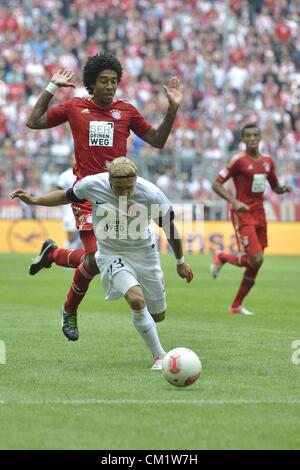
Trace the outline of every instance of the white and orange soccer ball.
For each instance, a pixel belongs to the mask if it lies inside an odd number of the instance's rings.
[[[190,385],[197,381],[201,374],[202,370],[202,365],[200,360],[196,353],[190,349],[181,347],[170,350],[166,355],[163,360],[162,365],[162,372],[167,381],[171,384],[177,387],[185,387]]]

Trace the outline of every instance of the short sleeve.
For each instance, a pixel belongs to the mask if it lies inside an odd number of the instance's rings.
[[[174,218],[174,212],[170,201],[162,191],[157,188],[157,191],[153,195],[151,211],[151,219],[161,227],[168,221],[170,223]]]
[[[85,200],[89,200],[88,195],[88,178],[84,178],[79,181],[73,186],[73,191],[75,195],[78,199]]]
[[[143,117],[139,112],[134,106],[131,106],[131,116],[130,129],[138,136],[142,138],[152,127],[152,125],[146,120]]]
[[[66,195],[69,200],[70,201],[74,203],[83,203],[87,201],[84,199],[79,199],[75,194],[73,188],[68,188],[66,191]]]
[[[235,156],[231,158],[231,159],[225,167],[221,169],[221,170],[215,179],[216,183],[223,184],[237,173],[240,159],[236,156]]]
[[[159,206],[161,214],[161,216],[163,216],[167,214],[170,210],[172,207],[171,203],[167,197],[162,191],[157,188],[157,191],[154,196],[153,201],[155,203]]]
[[[69,120],[69,112],[72,105],[72,100],[71,100],[52,108],[48,109],[47,114],[47,118],[48,126],[49,128],[57,126]]]

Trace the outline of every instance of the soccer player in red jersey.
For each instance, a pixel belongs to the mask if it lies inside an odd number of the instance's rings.
[[[253,286],[258,272],[263,262],[264,250],[268,245],[267,236],[267,226],[265,213],[263,205],[263,196],[267,179],[274,193],[281,194],[292,191],[289,186],[280,186],[275,171],[274,162],[270,156],[260,154],[259,145],[261,134],[259,128],[253,124],[249,124],[243,127],[241,135],[246,147],[245,151],[233,156],[225,168],[221,170],[212,187],[216,193],[231,204],[231,217],[236,236],[239,254],[226,254],[219,250],[215,251],[211,268],[211,272],[214,279],[218,276],[220,270],[225,263],[229,263],[233,265],[246,268],[242,281],[234,301],[227,311],[231,314],[254,314],[243,307],[242,302]],[[236,192],[234,197],[222,185],[232,177]]]
[[[156,128],[146,121],[135,107],[127,101],[113,98],[122,77],[122,67],[118,59],[110,53],[104,52],[88,58],[83,71],[83,82],[91,97],[87,98],[74,98],[53,108],[47,109],[56,90],[61,87],[74,87],[74,74],[67,70],[56,72],[34,106],[27,122],[27,126],[32,129],[48,129],[68,121],[73,135],[76,162],[74,168],[77,181],[86,176],[106,171],[105,162],[127,155],[127,139],[132,131],[146,142],[156,148],[163,148],[172,128],[182,97],[180,82],[177,77],[172,77],[169,87],[163,86],[169,105],[161,124]],[[77,324],[77,309],[87,290],[92,279],[99,272],[94,257],[97,247],[91,220],[91,203],[82,204],[74,203],[72,206],[84,250],[73,250],[59,249],[51,239],[44,242],[40,253],[30,266],[30,274],[34,275],[43,267],[50,267],[52,263],[76,268],[70,291],[62,308],[63,332],[70,340],[77,340],[79,336]]]

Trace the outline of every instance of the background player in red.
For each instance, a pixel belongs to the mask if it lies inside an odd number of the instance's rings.
[[[246,267],[242,281],[234,301],[227,311],[231,314],[254,314],[242,306],[243,300],[253,286],[258,272],[263,262],[264,249],[268,246],[266,217],[263,205],[263,196],[267,179],[273,191],[279,194],[292,191],[289,186],[280,186],[275,172],[274,163],[270,156],[260,154],[259,145],[261,134],[259,128],[253,124],[249,124],[243,127],[241,135],[246,147],[245,151],[233,156],[225,168],[221,170],[212,187],[216,193],[231,204],[231,217],[235,231],[239,254],[226,254],[219,250],[215,251],[211,268],[212,278],[217,278],[221,268],[226,263]],[[232,177],[236,192],[234,197],[222,185]]]
[[[126,156],[127,150],[127,139],[132,131],[149,144],[157,148],[163,148],[171,130],[182,98],[180,83],[176,76],[171,79],[169,87],[163,85],[169,104],[165,117],[159,126],[155,128],[143,118],[137,109],[127,101],[119,99],[114,99],[115,94],[122,77],[122,67],[118,59],[110,53],[105,52],[89,57],[83,69],[83,82],[86,88],[92,96],[88,98],[74,98],[58,106],[48,109],[49,104],[56,90],[61,87],[74,87],[74,74],[67,70],[60,71],[54,74],[45,90],[39,98],[33,108],[27,124],[30,129],[44,129],[53,127],[68,121],[73,135],[76,163],[74,167],[74,172],[78,180],[86,176],[105,171],[105,163],[121,156]],[[79,336],[77,324],[77,309],[87,290],[90,282],[93,278],[99,272],[95,261],[94,254],[97,249],[91,221],[91,203],[79,204],[72,205],[84,250],[73,250],[59,249],[52,240],[45,240],[39,255],[30,266],[30,274],[34,276],[41,268],[50,267],[53,262],[62,266],[76,267],[71,289],[68,293],[66,302],[62,308],[63,332],[70,340],[77,340]]]

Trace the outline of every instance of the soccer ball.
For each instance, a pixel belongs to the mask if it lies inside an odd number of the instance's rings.
[[[197,381],[201,374],[202,369],[202,365],[200,360],[196,353],[190,349],[181,347],[170,350],[166,355],[163,360],[162,365],[162,372],[167,381],[171,384],[177,387],[185,387],[190,385]]]

